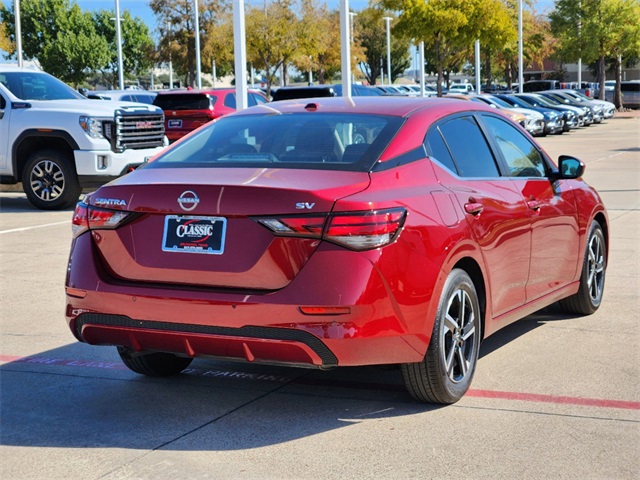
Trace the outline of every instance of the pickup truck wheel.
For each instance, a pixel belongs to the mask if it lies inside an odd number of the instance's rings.
[[[59,150],[47,149],[35,152],[29,157],[22,173],[23,188],[30,202],[38,208],[45,210],[55,210],[67,208],[77,201],[81,192],[81,187],[70,156]]]

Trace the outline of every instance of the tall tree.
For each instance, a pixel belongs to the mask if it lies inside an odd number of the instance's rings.
[[[105,62],[108,55],[108,48],[106,40],[98,35],[90,13],[82,11],[76,3],[70,4],[68,0],[22,0],[21,6],[23,56],[27,59],[37,59],[44,70],[68,82],[79,84],[90,71],[100,68]],[[10,36],[15,39],[15,19],[13,10],[9,10],[2,6],[0,13],[2,20],[8,24]]]
[[[157,60],[163,62],[171,61],[178,75],[183,75],[187,84],[193,86],[195,82],[196,67],[195,62],[195,35],[196,31],[194,5],[193,0],[150,0],[150,6],[157,18],[158,28],[161,35],[158,51]],[[199,0],[198,4],[199,12],[200,28],[201,34],[208,24],[228,9],[229,4],[228,0]],[[201,39],[201,45],[206,44],[206,34]]]
[[[638,0],[557,0],[555,9],[550,15],[552,30],[558,41],[557,56],[563,60],[572,62],[580,58],[587,62],[598,61],[598,71],[599,95],[602,100],[605,94],[606,66],[606,59],[615,57],[618,52],[633,52],[634,39],[638,35],[634,32],[640,24],[638,14]]]
[[[207,71],[212,67],[215,60],[216,70],[216,77],[220,78],[226,76],[234,71],[234,41],[233,20],[231,11],[227,11],[219,14],[206,23],[206,35],[203,48],[202,57],[203,63],[207,66],[203,69]]]
[[[525,1],[523,12],[523,43],[525,47],[523,51],[523,65],[525,69],[531,67],[535,64],[540,64],[553,53],[555,42],[548,18],[544,15],[537,13],[531,1]],[[504,74],[509,89],[514,78],[517,78],[518,68],[518,48],[517,37],[513,37],[502,49],[496,51],[496,63]],[[505,0],[511,21],[515,30],[518,20],[517,0]]]
[[[276,74],[281,68],[286,67],[299,51],[299,45],[303,42],[304,34],[302,26],[293,9],[291,0],[277,0],[262,7],[249,7],[246,16],[246,33],[247,59],[264,72],[266,83],[267,95],[270,95],[271,88],[276,78]]]
[[[505,5],[499,0],[432,0],[425,2],[410,0],[383,0],[383,6],[401,12],[396,27],[397,32],[417,41],[424,41],[426,47],[433,50],[433,56],[438,77],[438,95],[442,95],[442,82],[446,66],[460,65],[468,55],[476,39],[495,48],[502,48],[512,33],[504,15]]]
[[[355,40],[362,48],[364,57],[359,65],[367,80],[371,85],[375,85],[383,70],[387,70],[386,64],[387,50],[385,22],[382,17],[388,16],[392,18],[393,28],[391,38],[391,80],[394,81],[399,76],[410,66],[411,62],[409,51],[410,37],[396,34],[395,24],[396,20],[395,16],[388,11],[378,2],[372,2],[370,6],[360,11],[355,19]]]
[[[12,54],[16,46],[11,42],[6,24],[4,22],[0,22],[0,49],[10,54]]]
[[[338,11],[329,11],[327,4],[320,4],[313,0],[301,0],[300,8],[301,20],[305,27],[305,32],[298,50],[293,56],[292,63],[301,72],[311,71],[318,83],[323,84],[332,78],[334,74],[340,71],[341,65],[339,17]]]
[[[154,44],[147,26],[139,17],[133,18],[127,9],[121,15],[121,31],[124,75],[142,75],[153,66],[153,50]],[[102,10],[93,14],[93,18],[96,25],[96,32],[107,40],[109,48],[109,56],[106,63],[101,66],[104,75],[109,79],[112,84],[116,83],[118,64],[116,26],[114,21],[115,11]]]

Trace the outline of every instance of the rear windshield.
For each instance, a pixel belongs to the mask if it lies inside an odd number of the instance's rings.
[[[200,168],[204,167],[221,168],[238,167],[261,168],[300,168],[357,171],[369,171],[402,124],[403,118],[379,115],[310,113],[247,115],[222,117],[144,167],[149,168]]]
[[[165,110],[207,110],[215,104],[216,97],[210,97],[204,94],[165,94],[157,95],[153,103],[155,105]]]

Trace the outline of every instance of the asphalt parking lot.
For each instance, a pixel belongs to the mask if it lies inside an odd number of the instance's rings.
[[[611,230],[609,263],[603,305],[592,317],[571,317],[544,310],[504,329],[483,342],[472,390],[457,404],[445,407],[420,405],[405,392],[399,370],[389,367],[348,368],[325,372],[197,359],[184,375],[168,379],[150,379],[133,374],[122,365],[113,347],[93,347],[75,342],[64,321],[64,279],[71,234],[71,211],[45,212],[34,210],[21,192],[0,192],[0,479],[219,479],[456,478],[485,479],[640,479],[640,338],[637,333],[640,285],[640,111],[620,115],[602,124],[539,140],[553,159],[562,153],[577,156],[587,164],[585,180],[598,188],[608,209]]]

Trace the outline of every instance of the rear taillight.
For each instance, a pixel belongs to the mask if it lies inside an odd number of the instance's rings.
[[[88,230],[88,206],[82,202],[78,202],[76,206],[72,220],[72,234],[74,238],[78,236]]]
[[[324,215],[304,216],[300,216],[292,217],[286,216],[274,218],[260,218],[254,219],[259,223],[271,230],[273,233],[284,236],[300,236],[308,238],[320,238],[322,234],[327,217],[325,213]]]
[[[323,238],[327,240],[355,250],[365,250],[377,248],[391,243],[399,232],[406,216],[406,209],[390,209],[389,210],[336,214],[331,216]]]
[[[82,202],[78,202],[72,220],[72,227],[73,237],[77,237],[88,230],[107,229],[113,229],[121,225],[131,214],[130,212],[98,208],[89,206]]]
[[[402,208],[393,208],[384,210],[357,212],[346,212],[327,215],[261,218],[254,219],[278,236],[292,236],[308,238],[318,238],[341,245],[353,250],[368,250],[378,248],[391,243],[396,239],[404,223],[406,216],[406,210]]]

